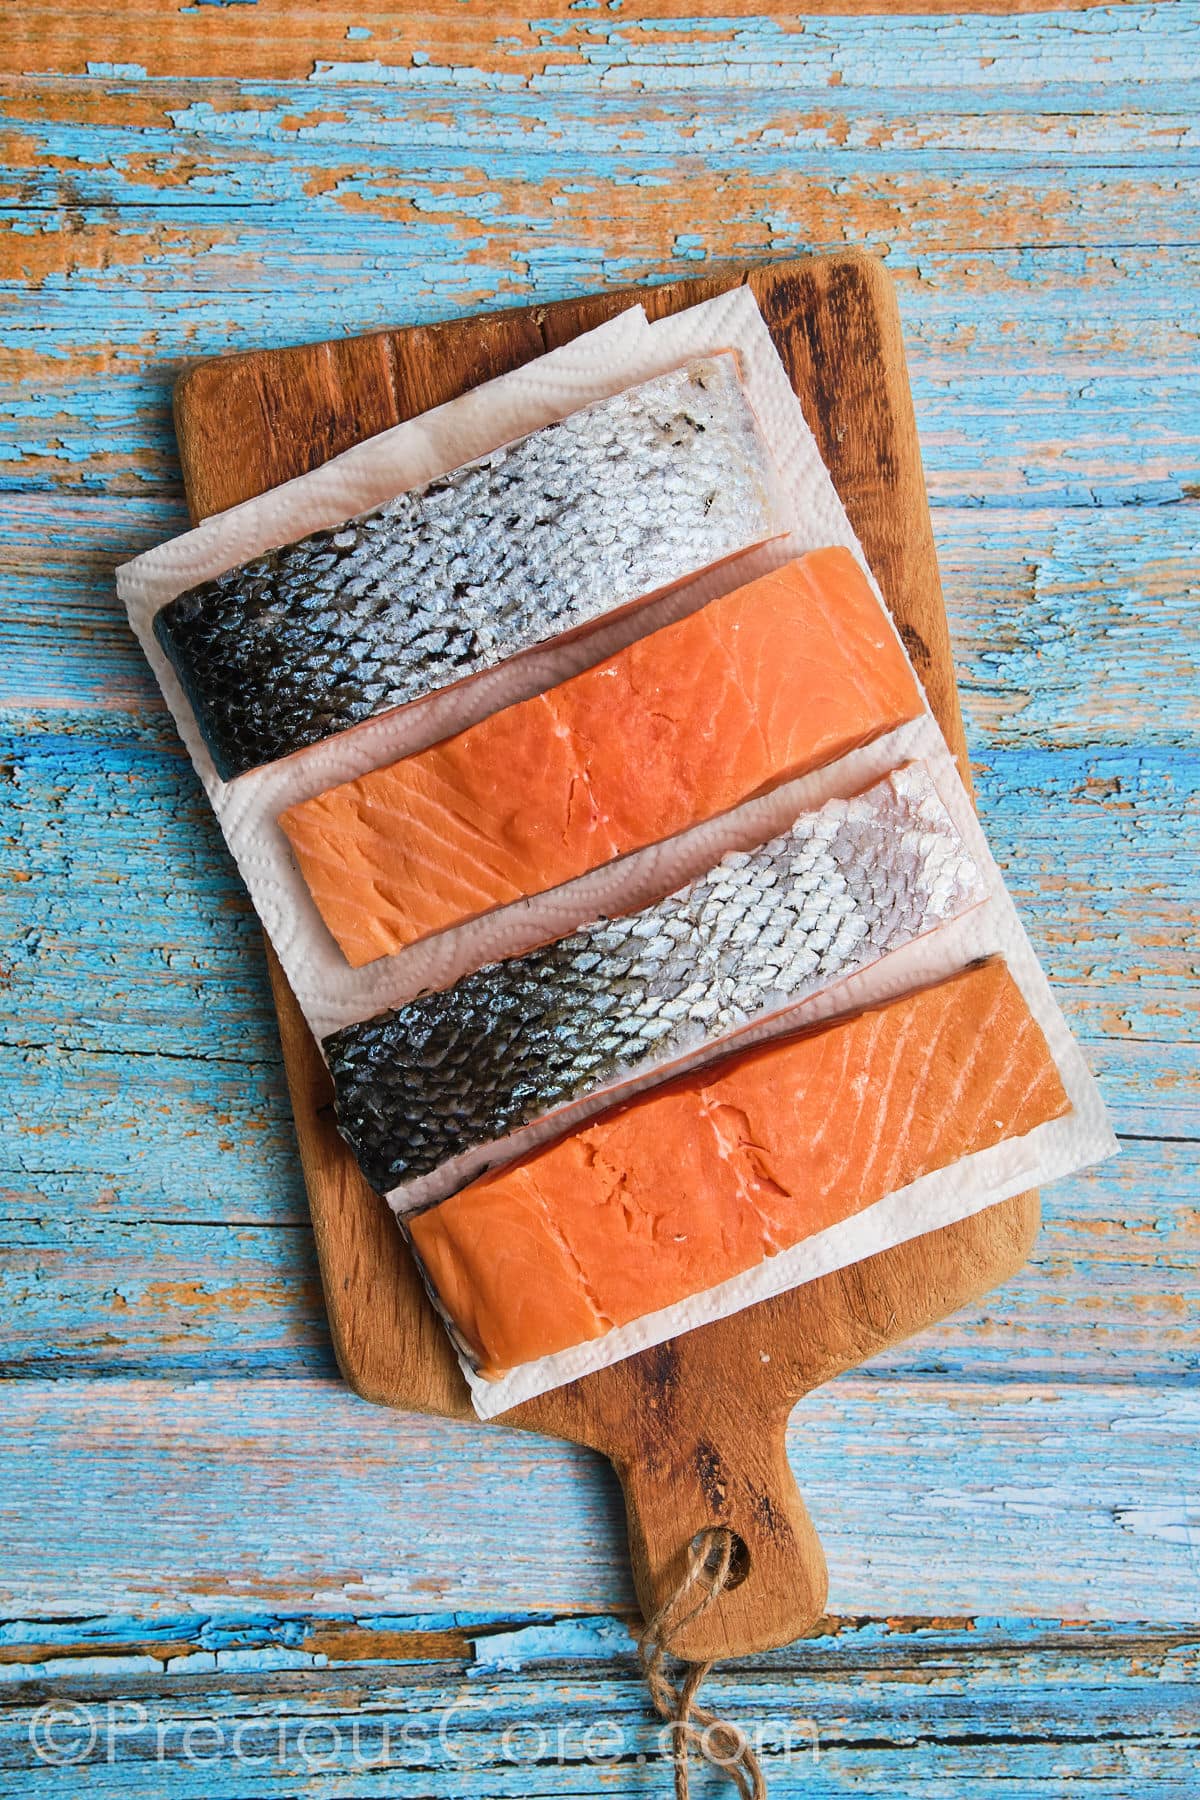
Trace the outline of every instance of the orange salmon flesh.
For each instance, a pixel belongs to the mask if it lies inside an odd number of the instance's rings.
[[[726,1281],[927,1174],[1071,1110],[1045,1038],[1004,962],[994,958],[931,987],[795,1037],[768,1043],[650,1091],[504,1169],[492,1173],[408,1222],[413,1244],[447,1312],[488,1377],[576,1345]]]
[[[503,710],[439,744],[290,807],[279,818],[319,912],[350,964],[358,967],[499,907],[544,892],[632,851],[665,839],[860,747],[923,711],[920,691],[883,609],[850,551],[836,547],[815,551],[652,634],[548,692]]]

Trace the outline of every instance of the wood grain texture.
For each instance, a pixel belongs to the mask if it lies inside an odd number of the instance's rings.
[[[813,1387],[973,1300],[1021,1266],[1037,1229],[1037,1198],[1027,1195],[680,1338],[514,1409],[505,1422],[586,1443],[611,1457],[625,1490],[634,1574],[647,1618],[679,1583],[693,1534],[712,1522],[729,1525],[748,1547],[749,1574],[679,1640],[681,1649],[700,1658],[769,1649],[805,1631],[825,1605],[825,1574],[820,1549],[788,1468],[783,1427],[791,1405]],[[895,302],[881,264],[856,254],[652,288],[643,295],[651,318],[666,316],[747,278],[965,778],[969,774]],[[177,385],[175,415],[189,505],[199,519],[286,480],[358,441],[577,336],[628,304],[628,296],[603,295],[544,308],[201,364]],[[467,1416],[467,1393],[411,1257],[335,1131],[327,1072],[275,959],[267,953],[337,1361],[356,1392],[384,1404]]]
[[[331,1381],[332,1364],[265,972],[251,915],[111,589],[115,563],[187,525],[169,413],[171,381],[197,358],[694,274],[718,264],[862,245],[883,256],[897,288],[980,812],[1025,918],[1112,1107],[1124,1154],[1102,1172],[1053,1187],[1032,1261],[1001,1292],[868,1364],[875,1411],[830,1406],[788,1446],[829,1551],[834,1606],[916,1616],[863,1619],[776,1657],[788,1710],[817,1716],[828,1751],[819,1767],[771,1765],[776,1792],[1156,1799],[1194,1786],[1195,1734],[1176,1706],[1179,1654],[1165,1625],[1106,1634],[1104,1617],[1196,1618],[1194,1434],[1130,1429],[1196,1379],[1197,890],[1187,850],[1200,828],[1197,754],[1200,373],[1194,325],[1200,254],[1195,4],[1131,5],[1039,13],[803,16],[735,3],[702,20],[690,4],[516,7],[92,6],[32,3],[4,15],[0,83],[0,996],[6,1115],[0,1131],[0,1276],[8,1479],[0,1565],[31,1570],[35,1633],[79,1637],[85,1669],[52,1692],[112,1695],[160,1623],[228,1673],[238,1709],[274,1717],[312,1618],[303,1577],[278,1618],[268,1595],[278,1561],[333,1562],[343,1515],[303,1503],[303,1417],[324,1418],[315,1389],[278,1417],[253,1379],[217,1458],[251,1499],[293,1458],[298,1482],[264,1522],[225,1606],[180,1620],[179,1597],[206,1554],[209,1515],[182,1502],[167,1459],[174,1422],[215,1383],[217,1411],[255,1374]],[[539,1717],[638,1720],[642,1694],[627,1664],[598,1658],[570,1610],[621,1552],[619,1502],[601,1459],[461,1427],[439,1441],[433,1485],[400,1483],[408,1425],[382,1413],[361,1506],[402,1534],[413,1588],[446,1566],[466,1495],[484,1490],[514,1544],[536,1624],[513,1645],[504,1552],[489,1538],[474,1575],[476,1646],[508,1640],[524,1674],[439,1659],[455,1619],[423,1610],[393,1624],[434,1658],[393,1690],[401,1722],[465,1691],[472,1760],[461,1771],[396,1749],[396,1769],[358,1772],[348,1740],[332,1767],[238,1763],[231,1740],[201,1773],[97,1755],[75,1780],[33,1762],[21,1711],[0,1748],[0,1794],[200,1791],[216,1800],[317,1793],[664,1792],[662,1764],[610,1766],[505,1763],[501,1734]],[[47,1548],[23,1394],[67,1405],[51,1482],[64,1527]],[[127,1530],[104,1535],[105,1495],[76,1448],[88,1415],[104,1420],[102,1470],[129,1463]],[[91,1619],[70,1572],[94,1541],[129,1607]],[[210,1678],[180,1665],[173,1717],[225,1704]],[[352,1590],[339,1598],[339,1631],[376,1635],[388,1625]],[[750,1666],[724,1677],[717,1697],[753,1720],[758,1679]],[[1025,1529],[1018,1581],[990,1525],[1005,1506]],[[1044,1464],[990,1422],[1003,1398]],[[147,1529],[161,1576],[153,1606],[138,1578]],[[316,1691],[356,1718],[354,1675]],[[1105,1458],[1134,1446],[1117,1494]],[[0,1619],[0,1653],[28,1627]],[[42,1676],[7,1690],[36,1705]],[[1073,1406],[1104,1388],[1107,1416]],[[953,1588],[964,1618],[935,1620]],[[863,1472],[843,1502],[842,1462]]]
[[[613,1612],[636,1618],[619,1485],[600,1455],[546,1437],[369,1406],[336,1381],[248,1378],[209,1382],[83,1379],[13,1383],[0,1448],[0,1516],[9,1542],[0,1578],[0,1617],[31,1620],[186,1613],[341,1617]],[[935,1376],[908,1386],[855,1374],[810,1393],[793,1412],[788,1441],[828,1555],[838,1612],[880,1618],[879,1591],[896,1615],[1200,1621],[1195,1495],[1184,1486],[1183,1458],[1194,1455],[1200,1400],[1194,1390],[1134,1392],[1124,1386],[956,1383]],[[70,1606],[62,1607],[61,1570],[72,1567]],[[37,1532],[11,1529],[35,1517]]]
[[[126,1729],[87,1770],[89,1791],[126,1800],[158,1800],[164,1792],[209,1800],[226,1767],[238,1766],[231,1794],[296,1793],[367,1800],[452,1793],[572,1800],[606,1795],[659,1796],[671,1786],[667,1747],[646,1709],[624,1622],[605,1618],[476,1620],[453,1616],[245,1615],[221,1611],[148,1620],[106,1616],[79,1625],[32,1622],[13,1662],[15,1704],[0,1716],[0,1792],[38,1800],[63,1794],[63,1771],[33,1766],[18,1791],[1,1772],[20,1761],[39,1703],[86,1708],[75,1733],[65,1719],[64,1742],[78,1746],[89,1717],[102,1721],[110,1697]],[[1127,1800],[1131,1792],[1186,1796],[1197,1743],[1191,1699],[1200,1659],[1196,1631],[1041,1620],[898,1617],[883,1623],[836,1616],[806,1643],[715,1674],[710,1691],[725,1714],[740,1717],[761,1749],[772,1795],[834,1800],[848,1792],[997,1800],[1036,1789],[1052,1765],[1055,1800]]]
[[[173,0],[144,0],[134,16],[117,0],[98,6],[69,0],[50,9],[28,8],[15,15],[3,39],[0,69],[16,74],[108,72],[244,78],[248,65],[259,75],[303,80],[315,66],[324,73],[355,66],[355,44],[371,44],[361,67],[391,69],[394,79],[429,80],[431,63],[451,73],[467,68],[522,82],[540,77],[585,76],[593,46],[611,44],[614,61],[634,74],[644,63],[637,50],[666,58],[695,39],[716,47],[715,72],[724,73],[746,64],[757,34],[797,39],[804,27],[786,6],[762,5],[759,0],[724,0],[719,17],[697,32],[694,0],[660,0],[651,19],[603,17],[624,7],[579,6],[578,0],[544,0],[535,21],[493,3],[465,8],[456,0],[433,0],[422,8],[418,28],[387,6],[366,5],[353,26],[315,0],[235,0],[232,20],[211,19],[205,6],[178,7]],[[916,44],[936,45],[934,22],[940,13],[957,11],[956,0],[926,0],[921,17],[896,20]],[[975,11],[1005,15],[1083,9],[1090,0],[1050,8],[1046,0],[981,0]],[[823,12],[884,16],[896,10],[881,0],[822,0],[808,10],[818,20]],[[1062,44],[1065,35],[1051,23],[1045,40]]]

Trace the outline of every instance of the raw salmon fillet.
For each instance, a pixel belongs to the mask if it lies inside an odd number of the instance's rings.
[[[168,600],[153,618],[154,635],[183,686],[219,777],[227,781],[377,716],[468,680],[554,638],[564,639],[787,530],[776,467],[741,383],[736,355],[723,352],[628,387],[350,519],[260,555]]]
[[[922,699],[913,674],[873,591],[849,550],[835,546],[811,553],[625,648],[605,662],[545,693],[499,712],[444,742],[289,808],[280,819],[319,911],[351,965],[357,967],[504,905],[553,888],[626,853],[662,840],[843,755],[922,712]]]
[[[767,1044],[657,1088],[409,1220],[412,1241],[441,1303],[485,1375],[493,1376],[585,1341],[715,1286],[936,1170],[1068,1112],[1071,1106],[1042,1032],[1003,960],[995,958],[921,991],[798,1036]]]

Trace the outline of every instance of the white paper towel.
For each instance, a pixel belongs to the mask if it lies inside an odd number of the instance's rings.
[[[471,685],[476,718],[593,663],[636,637],[811,549],[842,543],[866,562],[751,293],[743,287],[649,326],[639,306],[538,360],[352,449],[311,473],[220,515],[118,570],[118,588],[285,971],[316,1037],[404,1001],[426,985],[445,985],[466,969],[559,935],[604,909],[615,889],[652,894],[680,884],[736,844],[772,835],[778,819],[866,785],[903,761],[922,757],[989,883],[986,905],[801,1004],[786,1017],[788,1030],[883,999],[953,972],[980,955],[1002,953],[1050,1044],[1072,1106],[1071,1114],[930,1175],[735,1279],[591,1342],[486,1382],[459,1354],[480,1416],[492,1416],[572,1378],[1108,1156],[1116,1148],[1097,1090],[1025,936],[936,722],[927,715],[778,793],[566,886],[354,971],[348,967],[320,919],[276,821],[283,808],[418,748],[464,723],[461,699],[439,696],[420,708],[382,717],[228,784],[218,779],[173,670],[152,636],[153,615],[169,598],[267,550],[348,518],[596,400],[699,356],[735,349],[748,395],[778,462],[791,517],[791,534],[706,574],[630,619],[616,622],[569,652],[536,653]],[[560,1115],[564,1126],[600,1108],[584,1101]],[[782,1029],[779,1019],[738,1043]]]

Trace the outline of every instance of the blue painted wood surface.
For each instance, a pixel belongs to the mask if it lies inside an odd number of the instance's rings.
[[[896,277],[982,813],[1036,943],[1099,1073],[1124,1145],[1117,1163],[1051,1191],[1036,1258],[1004,1291],[804,1403],[790,1437],[795,1466],[831,1555],[831,1618],[813,1641],[722,1673],[717,1698],[763,1737],[775,1793],[1137,1799],[1195,1792],[1200,1545],[1196,1455],[1197,981],[1200,134],[1200,8],[1190,3],[981,16],[786,16],[731,3],[728,17],[691,18],[679,0],[563,0],[532,19],[504,6],[209,4],[23,7],[0,34],[0,743],[3,1036],[0,1519],[0,1796],[662,1794],[668,1779],[627,1645],[631,1603],[614,1481],[596,1459],[563,1446],[371,1411],[335,1383],[255,923],[114,600],[112,566],[185,522],[168,412],[171,381],[190,358],[687,273],[706,262],[866,244]],[[38,1759],[30,1722],[71,1754],[100,1734],[77,1770]],[[90,1710],[47,1726],[44,1702]]]

